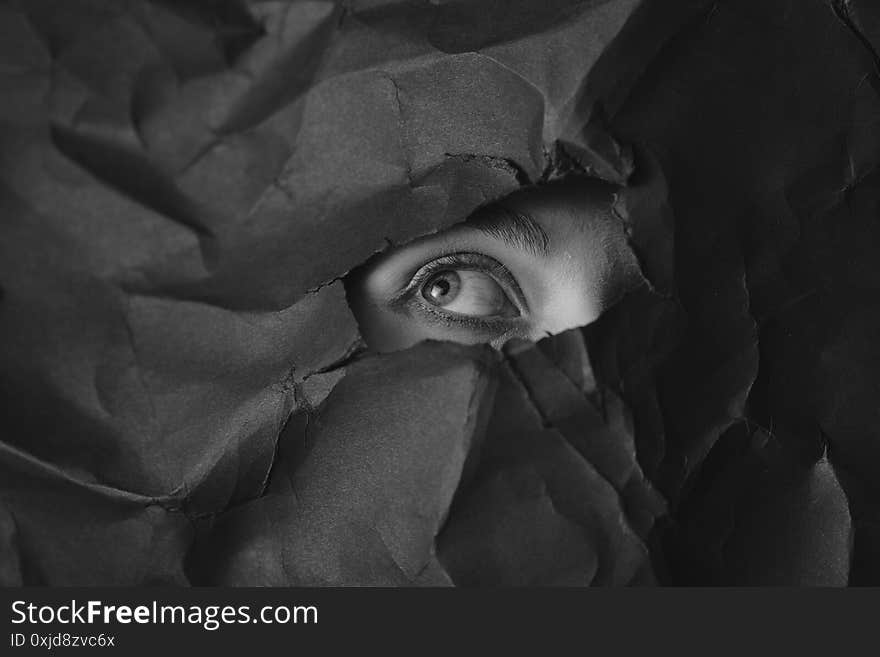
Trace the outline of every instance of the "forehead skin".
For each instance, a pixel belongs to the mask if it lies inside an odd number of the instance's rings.
[[[513,211],[529,215],[542,227],[549,240],[548,258],[552,263],[553,273],[557,283],[571,293],[567,302],[560,301],[559,323],[568,324],[567,328],[582,325],[594,320],[604,308],[616,301],[623,294],[643,281],[638,263],[628,244],[622,220],[612,210],[617,187],[591,179],[576,179],[520,190],[503,200],[498,204]],[[581,303],[577,297],[584,294],[594,300],[596,306],[587,313],[591,317],[585,322],[574,316],[567,322],[562,317],[568,309]]]

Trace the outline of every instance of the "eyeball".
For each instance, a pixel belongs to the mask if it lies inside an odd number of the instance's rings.
[[[438,272],[430,277],[421,287],[421,296],[428,304],[452,313],[463,315],[480,317],[513,316],[518,314],[512,303],[503,289],[493,277],[481,271],[464,269],[454,270],[449,269]]]

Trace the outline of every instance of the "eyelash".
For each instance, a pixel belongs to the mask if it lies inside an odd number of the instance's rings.
[[[390,302],[393,307],[410,310],[414,307],[449,325],[464,326],[473,330],[489,331],[509,330],[512,323],[521,318],[528,310],[522,290],[516,280],[506,267],[493,258],[477,252],[460,252],[439,257],[422,266],[412,275],[409,283],[399,295]],[[449,312],[417,301],[422,286],[433,276],[442,270],[465,269],[479,271],[492,277],[521,314],[517,318],[501,317],[478,317]]]

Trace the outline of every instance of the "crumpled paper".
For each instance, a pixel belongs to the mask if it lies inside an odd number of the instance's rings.
[[[880,580],[880,497],[876,488],[877,414],[877,227],[880,120],[877,13],[865,2],[714,2],[600,1],[418,2],[31,0],[0,6],[0,388],[0,579],[8,584],[529,584],[778,583],[875,584]],[[365,353],[342,289],[344,274],[381,249],[446,227],[521,186],[567,174],[596,176],[621,186],[614,206],[645,278],[590,327],[504,351],[430,343],[384,357]]]

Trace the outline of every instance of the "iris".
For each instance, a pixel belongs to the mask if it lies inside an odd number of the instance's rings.
[[[461,285],[461,278],[453,271],[445,271],[434,276],[422,290],[422,294],[425,299],[437,306],[446,306],[457,298]]]

